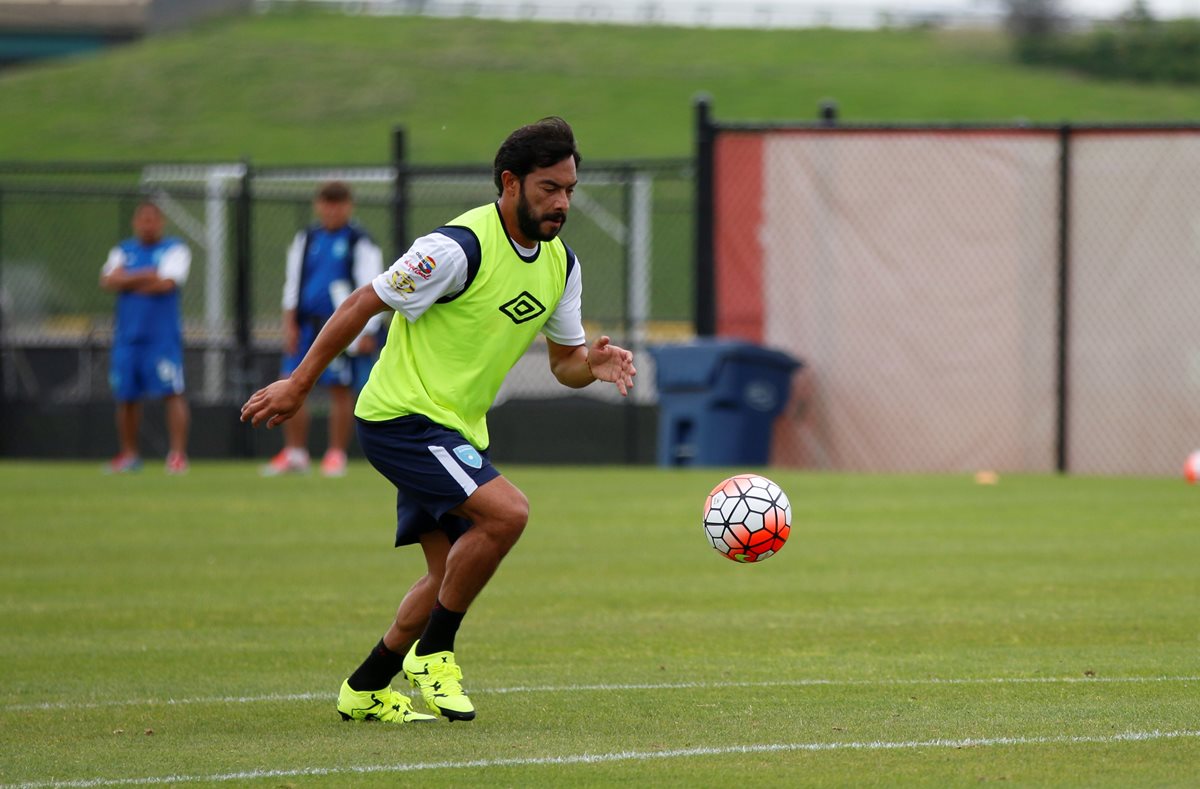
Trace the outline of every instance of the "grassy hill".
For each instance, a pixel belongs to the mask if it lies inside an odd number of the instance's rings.
[[[379,162],[389,158],[389,129],[400,124],[409,130],[410,154],[416,162],[489,161],[501,137],[517,125],[550,113],[572,120],[588,158],[683,156],[692,151],[692,97],[701,90],[713,95],[718,119],[745,120],[813,118],[820,99],[834,97],[849,121],[1143,121],[1200,119],[1200,93],[1186,88],[1107,83],[1061,72],[1037,70],[1009,63],[1004,38],[994,34],[927,31],[789,31],[703,30],[326,15],[312,10],[226,20],[101,54],[0,73],[0,157],[7,159],[229,159],[248,155],[258,163]]]

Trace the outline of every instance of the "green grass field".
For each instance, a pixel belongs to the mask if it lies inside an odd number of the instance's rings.
[[[690,155],[694,147],[692,99],[701,90],[713,94],[717,118],[736,121],[815,118],[820,100],[835,98],[847,121],[1172,121],[1200,119],[1200,92],[1188,87],[1111,82],[1014,64],[1001,34],[957,31],[728,30],[521,23],[480,20],[330,15],[305,10],[224,20],[93,56],[0,72],[0,150],[6,160],[235,160],[248,154],[257,164],[388,162],[391,129],[398,124],[408,129],[411,159],[416,162],[491,162],[497,144],[513,128],[545,114],[561,114],[574,124],[586,160]]]
[[[853,476],[771,471],[794,504],[794,532],[783,553],[760,565],[740,566],[719,557],[705,543],[698,510],[722,471],[511,467],[505,472],[533,501],[532,525],[465,621],[457,651],[480,716],[472,723],[401,727],[341,723],[332,706],[337,686],[379,637],[404,589],[420,571],[418,551],[390,549],[392,491],[360,461],[347,479],[259,479],[249,464],[199,462],[185,478],[167,478],[157,466],[128,477],[103,477],[97,464],[0,463],[0,786],[9,787],[210,784],[260,786],[795,786],[959,786],[993,782],[1043,786],[1194,786],[1200,767],[1200,490],[1173,479],[1007,477],[988,487],[961,476]]]

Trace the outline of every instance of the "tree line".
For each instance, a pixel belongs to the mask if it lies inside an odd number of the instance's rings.
[[[1058,0],[1007,0],[1007,27],[1014,44],[1014,54],[1019,61],[1030,65],[1063,67],[1103,78],[1190,84],[1200,83],[1200,19],[1159,20],[1154,18],[1145,2],[1138,0],[1124,13],[1110,22],[1099,23],[1087,29],[1078,29],[1061,9]]]

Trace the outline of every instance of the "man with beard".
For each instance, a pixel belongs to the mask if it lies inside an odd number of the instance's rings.
[[[456,633],[469,607],[523,531],[529,515],[527,498],[491,465],[485,415],[508,372],[540,333],[546,335],[551,372],[566,387],[582,388],[598,380],[612,383],[626,396],[636,374],[631,353],[602,336],[588,347],[581,322],[581,272],[576,256],[558,237],[567,216],[580,159],[570,125],[554,116],[515,130],[500,147],[493,165],[499,200],[472,210],[423,237],[371,284],[358,289],[336,310],[292,375],[253,394],[242,409],[241,420],[273,427],[295,415],[323,369],[377,313],[393,310],[387,342],[356,405],[359,441],[369,461],[398,488],[396,546],[420,543],[428,570],[406,593],[386,634],[341,687],[337,708],[343,719],[412,722],[436,719],[413,710],[407,696],[392,689],[391,680],[402,670],[432,712],[453,720],[473,720],[476,710],[463,690],[454,651]]]

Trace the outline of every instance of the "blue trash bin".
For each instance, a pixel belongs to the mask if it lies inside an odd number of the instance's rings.
[[[765,465],[769,460],[773,422],[788,403],[792,373],[803,364],[787,354],[739,340],[721,339],[699,339],[686,344],[657,346],[649,349],[656,362],[659,398],[658,459],[659,466],[728,466]]]

